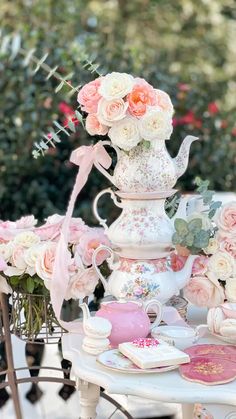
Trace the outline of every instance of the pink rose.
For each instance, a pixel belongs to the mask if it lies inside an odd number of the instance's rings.
[[[7,268],[7,265],[5,261],[1,256],[0,259],[0,271],[2,271]]]
[[[102,124],[99,120],[96,114],[89,114],[86,119],[85,126],[88,133],[93,136],[94,135],[106,135],[108,131],[108,127]]]
[[[204,276],[196,276],[192,278],[188,284],[184,289],[184,296],[193,304],[200,307],[215,307],[223,303],[225,298],[224,292],[223,288],[219,285],[218,281],[214,282],[209,279],[208,277]]]
[[[236,235],[234,236],[230,236],[226,237],[218,238],[220,243],[220,250],[225,251],[230,254],[236,259]]]
[[[98,91],[101,84],[101,77],[100,77],[90,82],[83,86],[79,93],[77,98],[78,102],[82,105],[82,110],[88,113],[96,113],[97,111],[98,105],[99,99],[100,101],[101,96]]]
[[[39,227],[35,228],[35,233],[43,240],[57,241],[59,238],[61,232],[61,228],[64,218],[65,217],[58,214],[55,214],[49,217],[48,217],[45,224]],[[81,218],[72,218],[70,222],[69,237],[69,243],[74,244],[79,242],[80,238],[88,229],[84,222]]]
[[[172,117],[174,111],[172,103],[170,98],[168,94],[165,92],[161,90],[157,89],[155,89],[157,105],[164,111],[165,111],[171,114]]]
[[[170,257],[171,265],[171,269],[176,272],[177,271],[181,270],[184,266],[186,262],[187,258],[186,256],[181,256],[175,253],[171,253]]]
[[[12,259],[12,265],[21,270],[23,270],[27,268],[27,265],[24,258],[24,254],[25,250],[23,246],[15,246],[12,252],[11,261]]]
[[[216,216],[216,221],[215,219],[216,224],[220,231],[220,235],[226,234],[224,235],[230,236],[228,235],[235,237],[236,235],[236,201],[233,201],[223,205],[218,212]]]
[[[92,294],[98,282],[98,277],[95,270],[93,268],[89,268],[85,269],[81,268],[78,272],[71,277],[68,288],[66,298],[67,300],[71,298],[76,299],[83,298]]]
[[[124,102],[124,100],[123,99],[119,99],[107,100],[103,98],[99,101],[98,105],[98,109],[97,114],[98,119],[103,125],[108,126],[112,126],[113,123],[122,119],[126,116],[126,112],[128,107],[128,102]]]
[[[90,266],[92,263],[92,258],[94,251],[98,247],[102,244],[107,246],[111,245],[107,237],[105,236],[104,231],[102,228],[90,228],[89,231],[83,234],[78,245],[76,247],[76,252],[81,256],[82,260],[82,261],[86,266]],[[108,252],[104,250],[97,255],[97,263],[98,265],[102,264],[107,257],[108,256]]]
[[[44,285],[45,283],[46,288],[50,290],[50,283],[52,278],[54,262],[55,261],[56,247],[57,247],[56,243],[52,242],[48,243],[44,246],[42,246],[42,251],[38,258],[36,259],[35,268],[36,272],[40,278],[44,280]]]
[[[208,257],[207,257],[203,255],[197,257],[194,262],[192,270],[192,275],[195,276],[203,275],[207,272],[208,258]]]
[[[130,114],[136,117],[140,117],[144,115],[147,109],[147,106],[152,106],[157,105],[157,98],[155,90],[152,86],[143,79],[139,78],[135,78],[135,83],[132,90],[128,95],[127,98],[129,105],[129,110]]]

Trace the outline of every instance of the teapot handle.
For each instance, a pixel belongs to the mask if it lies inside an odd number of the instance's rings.
[[[105,230],[106,231],[108,230],[107,221],[106,219],[101,218],[98,212],[98,202],[101,197],[105,194],[109,193],[113,201],[117,207],[122,208],[123,208],[122,204],[118,201],[115,194],[112,190],[111,188],[108,188],[103,190],[99,193],[98,193],[94,200],[93,205],[93,212],[95,217],[99,222],[99,223]]]
[[[115,182],[114,181],[114,174],[113,176],[108,173],[101,165],[99,162],[95,162],[95,167],[109,180],[112,184],[116,186]],[[120,156],[120,150],[117,146],[113,145],[110,141],[101,141],[102,145],[108,145],[114,149],[117,155],[117,159],[119,160]]]
[[[114,255],[115,257],[113,250],[107,246],[103,245],[100,245],[94,252],[92,256],[92,265],[95,270],[105,289],[105,291],[108,291],[108,279],[105,278],[98,267],[97,262],[97,255],[102,251],[107,251],[110,255],[109,260],[112,266],[114,259]]]
[[[159,325],[161,321],[163,312],[162,304],[157,300],[155,299],[151,299],[145,306],[145,312],[147,313],[149,308],[153,307],[156,314],[156,318],[154,322],[152,324],[150,330],[151,330],[155,327]]]

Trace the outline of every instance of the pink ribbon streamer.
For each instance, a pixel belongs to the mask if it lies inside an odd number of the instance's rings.
[[[86,183],[90,173],[94,164],[98,163],[106,169],[110,167],[112,161],[111,158],[100,141],[95,146],[82,146],[73,151],[71,155],[70,161],[79,166],[79,171],[77,175],[66,213],[63,223],[59,241],[57,246],[50,292],[52,305],[57,318],[62,327],[70,332],[78,333],[82,333],[82,323],[77,321],[65,322],[60,319],[62,306],[69,282],[69,272],[68,267],[71,259],[71,255],[68,249],[68,239],[70,222],[73,212],[75,203],[78,195]]]

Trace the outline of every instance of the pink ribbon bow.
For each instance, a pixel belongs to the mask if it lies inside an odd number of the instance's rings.
[[[70,161],[79,166],[79,169],[70,199],[65,217],[63,223],[59,241],[57,246],[50,292],[51,296],[51,300],[55,314],[62,327],[71,332],[75,332],[79,333],[82,332],[82,324],[74,321],[66,322],[60,320],[62,306],[69,282],[69,274],[68,267],[71,259],[71,255],[68,249],[68,237],[70,221],[72,216],[76,199],[78,195],[86,183],[90,173],[94,164],[98,163],[106,169],[110,167],[112,161],[111,158],[100,141],[95,146],[82,146],[73,151],[71,155]]]

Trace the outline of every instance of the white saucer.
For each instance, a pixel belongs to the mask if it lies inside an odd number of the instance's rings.
[[[142,369],[137,366],[130,360],[126,357],[117,349],[112,349],[102,353],[97,356],[97,362],[107,368],[114,370],[118,372],[131,373],[161,373],[177,369],[180,365],[175,365],[164,367],[150,368],[146,369]]]
[[[170,189],[172,190],[163,191],[143,192],[136,192],[138,193],[130,192],[123,192],[119,190],[114,192],[116,193],[115,194],[124,199],[143,200],[162,199],[167,198],[171,196],[178,191],[175,189]]]

